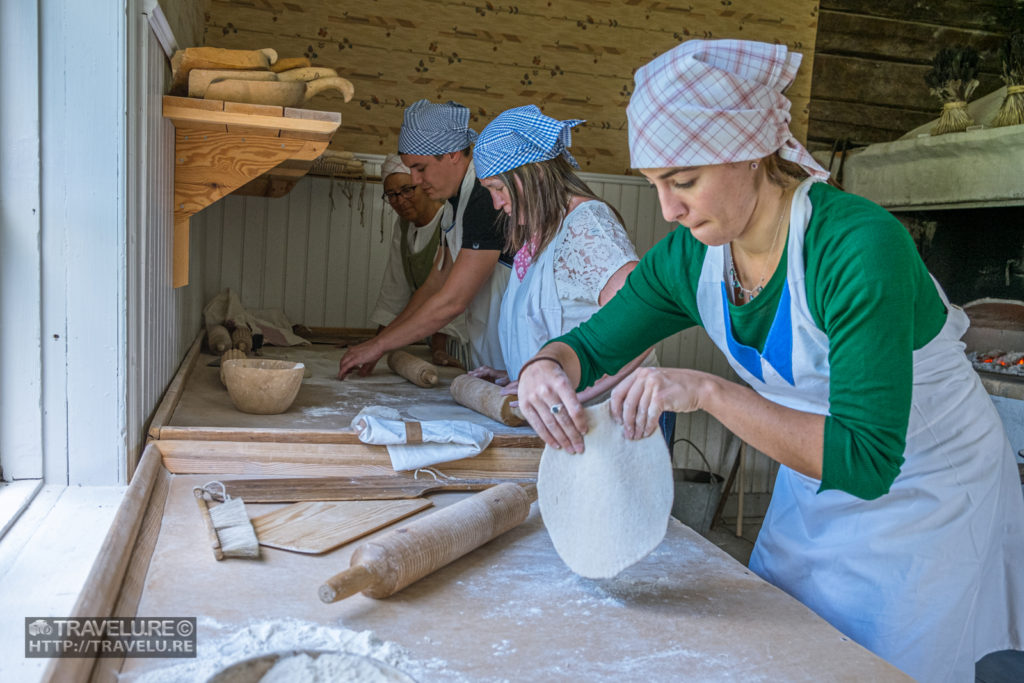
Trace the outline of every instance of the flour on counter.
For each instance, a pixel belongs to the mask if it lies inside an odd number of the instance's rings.
[[[371,658],[384,664],[379,670],[393,669],[405,673],[414,680],[428,680],[447,668],[442,660],[416,660],[403,648],[394,642],[382,641],[370,631],[356,631],[341,627],[293,619],[255,620],[244,625],[224,624],[208,617],[201,617],[198,622],[199,632],[197,658],[188,661],[142,672],[125,674],[119,680],[137,683],[192,683],[204,681],[233,664],[262,655],[302,650],[352,654]],[[405,680],[393,678],[368,678],[359,680],[374,681]],[[332,666],[339,662],[325,659],[324,666]]]
[[[356,683],[413,683],[413,679],[375,659],[357,655],[327,653],[314,657],[304,653],[282,657],[259,679],[259,683],[335,683],[341,681]]]

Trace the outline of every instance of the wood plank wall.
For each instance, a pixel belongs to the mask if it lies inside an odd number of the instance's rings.
[[[314,97],[307,106],[343,112],[342,126],[331,147],[376,155],[395,150],[404,107],[423,97],[436,101],[455,100],[470,108],[472,125],[478,131],[503,109],[533,103],[555,118],[584,118],[588,122],[575,130],[573,152],[585,171],[613,174],[629,173],[625,109],[631,94],[635,69],[688,38],[739,38],[784,43],[804,54],[804,62],[789,94],[794,103],[792,130],[802,140],[806,133],[818,0],[777,0],[769,4],[743,0],[691,0],[685,4],[660,0],[528,0],[500,3],[465,0],[308,0],[301,3],[282,0],[211,0],[206,27],[205,45],[232,48],[275,48],[282,57],[308,56],[315,64],[334,68],[355,84],[356,97],[346,105],[335,93]]]
[[[924,79],[939,48],[967,44],[979,51],[981,72],[975,98],[1001,88],[998,47],[1015,21],[1014,0],[932,0],[912,3],[883,0],[821,0],[811,92],[808,144],[809,149],[830,149],[834,140],[849,140],[854,146],[893,140],[939,116],[941,104],[929,91]]]
[[[205,35],[206,19],[210,4],[210,0],[158,0],[159,5],[175,37],[179,48],[201,46]]]
[[[206,258],[201,272],[193,269],[193,281],[202,283],[204,301],[229,287],[237,292],[247,309],[282,309],[291,322],[314,326],[367,327],[378,294],[396,215],[381,201],[381,183],[345,182],[307,175],[287,196],[277,199],[229,195],[192,218],[192,241],[201,245]],[[597,194],[617,207],[641,256],[673,227],[662,219],[655,191],[641,178],[584,173],[584,178]],[[663,341],[657,349],[662,365],[704,369],[719,375],[735,378],[725,359],[701,330],[690,330]],[[704,413],[679,416],[676,437],[688,439],[705,453],[714,472],[727,473],[733,461],[726,459],[728,434],[718,422]],[[746,492],[769,493],[777,467],[765,456],[758,454],[747,461]],[[677,466],[706,470],[695,450],[680,442],[675,449]]]

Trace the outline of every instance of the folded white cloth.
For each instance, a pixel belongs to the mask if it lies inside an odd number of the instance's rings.
[[[353,420],[351,426],[363,443],[386,445],[395,471],[412,470],[454,460],[475,456],[488,446],[493,437],[493,432],[480,425],[466,421],[450,420],[438,420],[408,423],[402,420],[396,410],[380,406],[371,406],[362,410]],[[408,443],[407,424],[419,425],[421,443]]]

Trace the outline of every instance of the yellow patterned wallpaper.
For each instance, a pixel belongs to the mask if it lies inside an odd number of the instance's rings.
[[[788,94],[794,100],[792,129],[800,140],[806,136],[818,0],[693,0],[684,3],[653,0],[526,0],[510,3],[453,0],[211,0],[207,17],[205,45],[234,48],[275,48],[281,57],[308,56],[314,65],[331,67],[353,82],[356,92],[352,102],[344,103],[339,96],[320,95],[310,100],[307,108],[341,111],[343,123],[330,146],[334,149],[383,154],[395,150],[404,107],[423,97],[440,102],[451,99],[470,107],[473,127],[479,132],[495,115],[510,107],[536,103],[549,117],[587,119],[587,123],[574,129],[572,150],[584,171],[619,174],[629,172],[626,112],[635,68],[690,37],[738,38],[784,43],[805,55],[798,77]]]

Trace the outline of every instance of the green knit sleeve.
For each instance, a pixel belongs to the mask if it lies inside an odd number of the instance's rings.
[[[830,389],[829,414],[825,421],[822,483],[821,490],[839,489],[865,499],[875,499],[888,491],[903,464],[913,382],[913,352],[935,337],[945,322],[945,309],[909,234],[896,219],[877,205],[820,183],[810,190],[813,211],[805,242],[808,300],[812,317],[829,338]]]
[[[675,333],[699,323],[695,294],[701,266],[706,248],[690,236],[686,228],[679,228],[657,243],[640,261],[618,293],[587,321],[554,341],[564,342],[574,350],[579,358],[582,374],[577,391],[588,387],[605,374],[613,374],[652,345]]]

